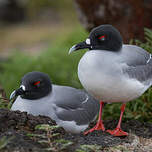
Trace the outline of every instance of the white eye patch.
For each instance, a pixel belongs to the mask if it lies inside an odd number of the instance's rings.
[[[86,44],[90,45],[91,43],[89,38],[86,39]]]
[[[24,92],[26,90],[24,85],[22,85],[21,84],[20,89],[21,87]]]

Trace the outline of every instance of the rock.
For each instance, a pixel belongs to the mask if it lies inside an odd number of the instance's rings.
[[[89,0],[75,0],[76,8],[80,20],[84,27],[89,31],[93,28],[99,25],[104,24],[111,24],[117,28],[121,33],[123,37],[124,43],[129,42],[130,39],[138,39],[143,40],[144,38],[144,27],[151,28],[152,28],[152,18],[151,20],[152,14],[152,9],[151,0],[125,0],[127,1],[121,0],[93,0],[95,1]]]
[[[10,111],[6,109],[0,109],[0,132],[4,132],[9,129],[11,128],[15,129],[16,128],[22,128],[23,126],[27,128],[32,131],[33,129],[34,131],[35,126],[39,124],[46,124],[55,125],[56,123],[48,117],[42,116],[38,116],[36,117],[32,115],[25,113],[27,112],[14,111]]]
[[[58,128],[51,130],[51,134],[49,135],[51,143],[50,144],[46,143],[42,144],[38,142],[44,140],[41,136],[30,136],[26,134],[41,135],[46,136],[45,142],[46,140],[47,142],[48,134],[46,131],[39,130],[35,130],[35,126],[39,124],[48,124],[53,127],[56,123],[48,117],[42,116],[35,116],[28,114],[25,112],[15,111],[11,111],[7,109],[0,109],[0,142],[5,136],[8,142],[4,148],[0,149],[0,152],[41,152],[45,150],[43,149],[49,148],[54,149],[53,152],[60,152],[83,151],[104,151],[102,152],[111,151],[115,151],[121,147],[124,151],[139,151],[141,152],[150,151],[152,140],[152,123],[140,122],[136,120],[131,120],[121,124],[123,130],[129,132],[129,137],[114,137],[105,132],[99,131],[95,131],[92,133],[85,136],[82,134],[75,135],[75,134],[66,133],[62,128]],[[113,129],[117,126],[117,121],[113,120],[106,120],[104,122],[106,129]],[[96,123],[92,123],[89,127],[93,127]],[[56,134],[58,136],[52,136]]]
[[[10,111],[6,109],[0,109],[0,140],[1,138],[6,136],[8,141],[10,138],[10,140],[3,149],[0,149],[1,152],[17,152],[15,151],[22,152],[42,152],[44,147],[44,146],[38,143],[38,142],[31,139],[26,135],[29,133],[34,133],[34,129],[36,125],[41,124],[45,124],[56,125],[54,121],[47,117],[39,116],[36,117],[32,115],[28,115],[26,112],[14,111]]]

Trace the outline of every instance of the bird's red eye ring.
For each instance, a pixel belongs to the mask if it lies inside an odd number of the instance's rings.
[[[33,84],[36,85],[40,84],[40,81],[38,81]]]
[[[98,39],[106,40],[105,39],[105,37],[107,36],[103,35],[101,36],[99,36]]]

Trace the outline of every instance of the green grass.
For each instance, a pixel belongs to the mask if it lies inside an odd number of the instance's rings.
[[[48,73],[51,79],[54,84],[67,85],[72,86],[78,88],[82,88],[77,76],[77,66],[80,59],[84,51],[77,52],[70,55],[68,55],[68,51],[70,47],[74,44],[79,42],[84,39],[89,35],[80,27],[74,29],[71,33],[67,35],[62,33],[62,34],[57,40],[53,42],[52,46],[43,51],[40,55],[35,57],[27,56],[23,54],[18,52],[14,53],[7,63],[3,63],[0,67],[1,71],[0,76],[0,83],[5,90],[8,97],[14,89],[18,88],[20,84],[20,80],[23,75],[28,72],[37,70],[43,72]],[[152,122],[152,101],[151,103],[152,97],[152,89],[149,89],[143,96],[133,102],[127,103],[126,109],[123,120],[132,119],[137,119],[143,121],[148,121]],[[114,119],[112,118],[118,119],[120,114],[120,109],[121,103],[106,105],[104,109],[104,119],[110,119],[108,118]],[[152,31],[146,29],[146,42],[144,43],[136,40],[135,42],[140,46],[151,52],[152,44]]]

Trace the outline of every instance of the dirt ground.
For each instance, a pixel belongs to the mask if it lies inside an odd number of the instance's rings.
[[[62,152],[69,152],[73,151],[80,152],[101,152],[99,151],[108,152],[152,152],[152,124],[148,123],[142,123],[138,121],[134,120],[129,121],[122,123],[122,127],[125,131],[129,132],[129,137],[114,137],[105,132],[100,131],[96,131],[86,136],[82,134],[78,135],[67,133],[60,127],[50,129],[46,131],[35,129],[38,124],[49,124],[51,127],[56,125],[54,121],[47,117],[41,116],[37,116],[37,117],[30,115],[25,112],[14,111],[10,111],[6,109],[0,109],[0,146],[1,148],[2,139],[5,138],[4,147],[0,151],[1,152],[17,152],[15,151],[24,152],[39,152],[43,151]],[[112,129],[116,127],[117,121],[113,120],[109,120],[104,122],[106,129]],[[95,124],[91,124],[90,127],[94,125]]]

